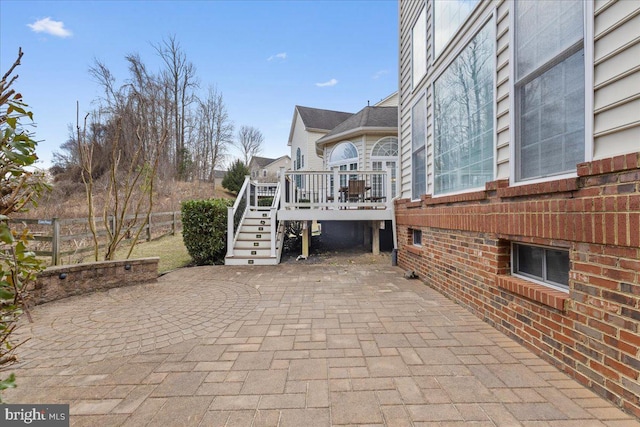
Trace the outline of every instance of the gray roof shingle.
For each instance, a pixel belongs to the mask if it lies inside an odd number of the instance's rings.
[[[263,168],[273,162],[277,160],[277,159],[268,158],[264,157],[253,156],[251,159],[250,163],[255,163],[258,167],[259,168]]]
[[[329,139],[333,136],[356,129],[369,127],[376,128],[397,128],[398,124],[398,111],[397,107],[377,107],[367,106],[357,113],[353,115],[333,128],[328,134],[321,138],[318,142]]]
[[[339,124],[348,119],[353,113],[344,112],[306,107],[300,106],[295,106],[306,128],[311,128],[325,130],[329,131],[334,128]]]

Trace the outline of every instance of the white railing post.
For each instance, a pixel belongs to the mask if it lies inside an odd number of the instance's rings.
[[[271,203],[270,214],[271,212],[271,257],[274,258],[276,257],[276,237],[278,230],[278,209],[280,205],[282,198],[282,188],[278,182],[275,193],[273,196],[273,200]],[[285,171],[281,171],[283,176],[284,172]]]
[[[270,209],[271,225],[271,231],[270,236],[271,244],[270,249],[271,247],[271,257],[276,257],[276,244],[277,220],[277,208],[272,206]]]
[[[228,222],[227,229],[228,227],[227,238],[227,257],[232,257],[234,252],[233,246],[234,242],[234,220],[235,212],[233,207],[228,207],[228,213],[227,211],[228,218]]]
[[[247,182],[247,185],[245,191],[245,196],[246,204],[245,209],[248,210],[250,206],[250,201],[251,201],[250,197],[251,189],[251,185],[250,176],[246,174],[245,178],[245,182]]]
[[[232,207],[228,207],[227,216],[227,256],[229,257],[233,256],[234,251],[233,246],[235,242],[235,233],[234,227],[235,215],[240,205],[240,202],[244,196],[246,202],[245,211],[242,213],[243,217],[245,213],[249,208],[249,204],[250,200],[249,196],[250,190],[250,177],[247,175],[243,184]]]
[[[295,178],[295,174],[292,173],[291,175],[290,173],[289,192],[288,199],[291,204],[294,204],[294,209],[297,209],[297,206],[295,206],[295,202],[296,204],[297,202],[295,198],[296,191]]]
[[[253,200],[253,205],[254,207],[258,207],[258,194],[261,188],[261,187],[259,183],[255,183],[254,187]]]
[[[391,209],[393,204],[392,183],[391,170],[387,168],[385,163],[384,169],[385,173],[386,188],[384,193],[386,198],[386,204],[388,209]]]
[[[284,196],[284,200],[281,200],[282,205],[285,210],[287,207],[287,194],[285,193],[286,189],[286,183],[285,170],[284,166],[279,168],[280,173],[279,174],[280,189],[281,199],[283,194]]]
[[[333,191],[332,193],[334,197],[334,205],[336,210],[340,209],[339,208],[340,196],[339,188],[340,190],[340,184],[338,171],[338,167],[334,167],[333,170]]]

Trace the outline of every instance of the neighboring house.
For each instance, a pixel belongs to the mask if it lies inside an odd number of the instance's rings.
[[[249,168],[251,177],[254,181],[261,182],[277,182],[279,178],[279,171],[282,166],[286,169],[290,168],[291,159],[287,154],[276,159],[254,156],[251,159],[249,163]]]
[[[331,170],[335,168],[342,170],[382,170],[386,167],[391,171],[393,186],[392,198],[396,193],[395,188],[398,154],[398,111],[397,106],[368,106],[335,127],[328,134],[317,140],[315,146],[316,152],[323,158],[323,170]],[[372,192],[379,193],[375,187]],[[379,183],[374,183],[374,186],[379,187]],[[342,182],[343,187],[347,183]]]
[[[403,269],[414,270],[421,279],[602,396],[640,418],[640,356],[640,104],[640,4],[636,1],[454,1],[400,0],[400,9],[400,198],[395,205],[398,239],[398,262]]]
[[[399,94],[397,91],[384,98],[375,104],[374,106],[383,107],[387,107],[389,106],[398,107]]]
[[[291,148],[292,170],[321,170],[324,164],[316,151],[315,142],[328,133],[338,125],[350,117],[352,113],[328,110],[299,106],[295,106],[289,137],[288,144]]]
[[[291,135],[295,135],[295,130],[301,128],[300,124],[305,123],[306,147],[303,138],[293,138],[296,143],[292,144],[292,153],[297,153],[292,173],[298,190],[299,200],[314,203],[330,202],[334,197],[326,197],[328,193],[334,192],[345,201],[390,201],[396,194],[396,184],[398,153],[398,120],[397,93],[393,93],[374,106],[368,106],[354,114],[304,107],[296,107]],[[348,218],[349,214],[340,216],[335,213],[331,217],[322,220],[322,234],[330,241],[347,245],[362,242],[366,245],[372,244],[372,250],[376,253],[381,245],[390,249],[394,247],[392,219],[388,219],[381,225]],[[319,175],[313,174],[295,174],[296,171],[331,171],[335,169],[344,172],[354,170],[353,174],[343,174],[338,177],[338,183],[336,187],[332,176],[325,184],[318,182]],[[385,176],[375,173],[365,176],[358,176],[357,171],[381,171],[388,170],[391,182],[390,198],[385,189]],[[313,159],[312,165],[304,161],[304,154],[300,157],[300,153],[307,153],[307,158]],[[370,229],[376,227],[376,234],[372,242]],[[325,134],[319,138],[320,134],[317,130],[321,126]],[[305,243],[302,254],[307,254],[308,250]],[[312,133],[308,129],[316,129]],[[380,227],[385,231],[379,232]]]
[[[214,188],[215,187],[222,184],[221,183],[225,176],[227,172],[226,170],[216,170],[214,169],[212,176],[210,173],[209,178],[205,179],[198,179],[199,182],[206,182],[213,183]]]
[[[243,208],[239,203],[230,209],[228,218],[241,218],[236,228],[232,220],[228,227],[226,265],[278,264],[282,250],[285,230],[284,222],[297,221],[302,225],[302,255],[309,255],[310,231],[322,221],[322,234],[334,243],[352,244],[358,242],[371,247],[373,254],[378,254],[381,247],[391,249],[396,246],[393,206],[393,198],[396,192],[398,154],[396,94],[382,100],[378,105],[366,107],[356,114],[296,106],[289,138],[293,159],[292,168],[282,167],[279,180],[259,183],[254,173],[253,181],[241,189],[238,199],[247,201]],[[261,158],[255,158],[253,170],[260,170],[263,164]],[[270,206],[263,205],[265,200],[271,201]]]
[[[225,176],[227,172],[226,170],[214,170],[214,179],[217,181],[221,181]]]
[[[294,167],[292,173],[300,201],[319,203],[332,201],[336,197],[353,201],[369,201],[389,200],[396,195],[396,183],[398,154],[397,93],[393,93],[374,106],[368,106],[355,114],[305,107],[296,106],[290,135]],[[328,239],[346,244],[362,241],[368,245],[369,239],[367,225],[354,216],[353,220],[345,220],[323,219],[322,224],[322,232]],[[329,177],[330,183],[318,185],[318,175],[312,173],[296,175],[295,171],[331,171],[335,169],[342,172],[351,171],[377,171],[388,170],[391,177],[391,196],[387,198],[383,175],[370,174],[367,178],[353,174],[341,174],[335,187],[338,192],[324,188],[332,185],[333,177]],[[381,235],[386,247],[394,247],[391,220],[388,220]],[[354,181],[361,181],[359,192],[355,192]],[[351,193],[348,197],[349,185],[352,185]]]

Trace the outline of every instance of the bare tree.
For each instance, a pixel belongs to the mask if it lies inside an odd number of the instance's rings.
[[[172,104],[166,95],[167,91],[163,80],[160,76],[148,71],[138,54],[132,54],[125,57],[129,64],[130,77],[129,84],[132,90],[131,95],[135,97],[134,102],[135,113],[139,120],[137,126],[143,138],[140,142],[143,146],[143,155],[154,148],[166,135],[170,126],[170,116],[173,109]],[[172,170],[173,159],[168,149],[158,153],[159,170],[164,171],[164,176],[167,177],[167,170]]]
[[[174,34],[153,47],[165,64],[165,68],[162,73],[168,90],[167,92],[173,101],[172,112],[174,130],[175,164],[177,174],[179,179],[183,179],[185,174],[185,165],[186,145],[185,140],[187,119],[186,114],[190,104],[194,101],[192,90],[198,86],[195,66],[187,58]]]
[[[158,153],[158,174],[161,179],[176,178],[184,180],[197,179],[214,181],[215,170],[222,167],[229,147],[233,142],[234,126],[230,119],[221,93],[213,85],[200,99],[195,92],[198,86],[194,66],[187,58],[176,38],[172,36],[153,46],[162,61],[158,72],[151,71],[136,52],[125,57],[129,72],[124,82],[118,80],[105,63],[96,59],[89,72],[101,89],[101,97],[94,102],[95,109],[89,116],[83,132],[83,142],[92,148],[85,155],[91,154],[91,177],[97,179],[108,172],[112,166],[114,143],[118,145],[119,170],[126,171],[131,164],[141,167],[150,153]],[[83,158],[78,146],[78,132],[74,127],[68,139],[54,156],[57,177],[81,182]],[[260,145],[262,140],[259,131],[250,129],[250,146],[256,142]],[[157,152],[157,145],[166,143],[164,150]],[[251,148],[249,153],[256,153],[256,149]]]
[[[237,135],[236,146],[241,150],[245,165],[248,165],[251,158],[261,152],[264,139],[262,133],[257,128],[250,126],[242,126],[239,130]]]
[[[154,184],[160,161],[167,151],[165,147],[169,130],[163,111],[169,104],[162,102],[166,99],[160,78],[148,72],[139,57],[135,54],[127,56],[131,78],[124,84],[117,87],[115,79],[106,65],[97,61],[90,71],[93,76],[104,87],[105,95],[95,112],[87,115],[82,129],[77,119],[76,146],[76,156],[80,162],[81,177],[86,189],[90,226],[94,242],[94,259],[98,261],[100,244],[94,214],[101,210],[106,231],[106,249],[104,260],[114,259],[116,249],[126,239],[133,236],[133,241],[129,253],[147,223],[153,204],[153,194]],[[97,188],[97,177],[106,176],[106,189]],[[98,190],[104,194],[102,210],[96,206]],[[87,117],[91,117],[91,124],[87,127]],[[127,215],[132,215],[134,219],[128,219]]]
[[[224,103],[222,94],[218,92],[216,88],[212,86],[208,90],[207,96],[204,100],[200,100],[198,105],[196,122],[198,130],[197,139],[198,143],[194,151],[196,159],[196,166],[197,174],[200,179],[212,181],[215,189],[215,169],[221,167],[225,159],[228,146],[233,142],[233,124],[230,120]]]

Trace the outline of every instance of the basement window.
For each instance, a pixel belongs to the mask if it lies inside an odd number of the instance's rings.
[[[512,274],[537,282],[549,287],[566,292],[568,292],[570,263],[568,250],[538,246],[518,244],[512,244]]]
[[[412,242],[414,246],[422,246],[422,231],[417,229],[413,229],[412,232]]]

